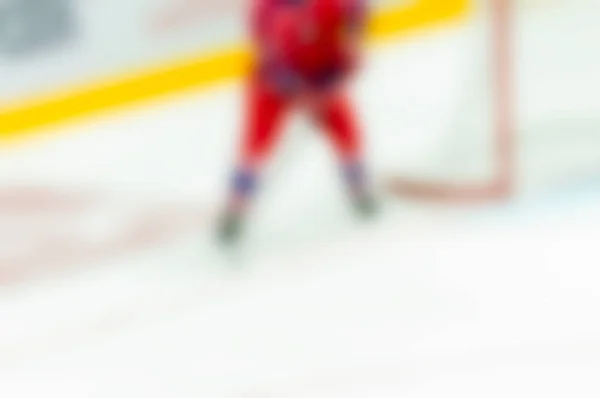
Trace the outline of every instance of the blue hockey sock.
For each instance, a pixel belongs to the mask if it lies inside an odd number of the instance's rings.
[[[257,175],[255,171],[249,168],[240,168],[234,173],[231,184],[231,194],[229,210],[236,213],[242,212],[247,206],[247,204],[253,196],[257,185]]]
[[[350,190],[351,194],[357,196],[361,196],[366,194],[367,188],[367,179],[364,167],[361,162],[356,160],[348,161],[343,163],[343,173],[346,183]]]

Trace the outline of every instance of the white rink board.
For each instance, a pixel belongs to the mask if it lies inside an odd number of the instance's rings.
[[[67,0],[72,4],[75,26],[72,38],[63,44],[45,49],[30,56],[0,56],[0,103],[11,103],[29,97],[93,83],[140,70],[147,71],[149,67],[166,64],[185,57],[196,56],[240,45],[247,40],[247,25],[248,3],[231,0]],[[408,0],[377,0],[371,5],[374,10],[384,7],[412,4]],[[197,5],[190,7],[181,6],[187,3]],[[172,16],[188,14],[182,18]]]

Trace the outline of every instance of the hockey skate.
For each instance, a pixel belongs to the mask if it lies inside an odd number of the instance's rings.
[[[238,214],[233,213],[229,212],[224,215],[219,222],[217,233],[217,237],[218,241],[221,245],[229,247],[237,245],[241,238],[242,232],[242,217]]]
[[[379,211],[379,207],[376,199],[371,195],[359,195],[361,196],[354,197],[352,203],[354,210],[357,215],[363,219],[372,219],[377,215]]]

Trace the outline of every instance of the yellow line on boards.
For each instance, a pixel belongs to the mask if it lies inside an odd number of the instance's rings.
[[[29,99],[0,109],[0,143],[22,139],[32,135],[40,128],[80,118],[89,115],[193,88],[196,89],[243,76],[250,63],[250,50],[245,46],[241,45],[231,48],[223,48],[213,53],[205,53],[169,64],[152,67],[118,76],[93,82],[86,85]],[[407,4],[389,8],[374,15],[369,25],[369,39],[381,39],[403,32],[425,27],[436,23],[458,19],[467,14],[470,8],[471,0],[413,0]]]

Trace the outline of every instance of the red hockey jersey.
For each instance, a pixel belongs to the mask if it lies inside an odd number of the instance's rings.
[[[366,13],[364,0],[253,0],[252,29],[257,49],[259,66],[269,70],[273,68],[288,68],[309,80],[329,71],[346,71],[351,69],[357,57],[357,41],[361,39]]]

